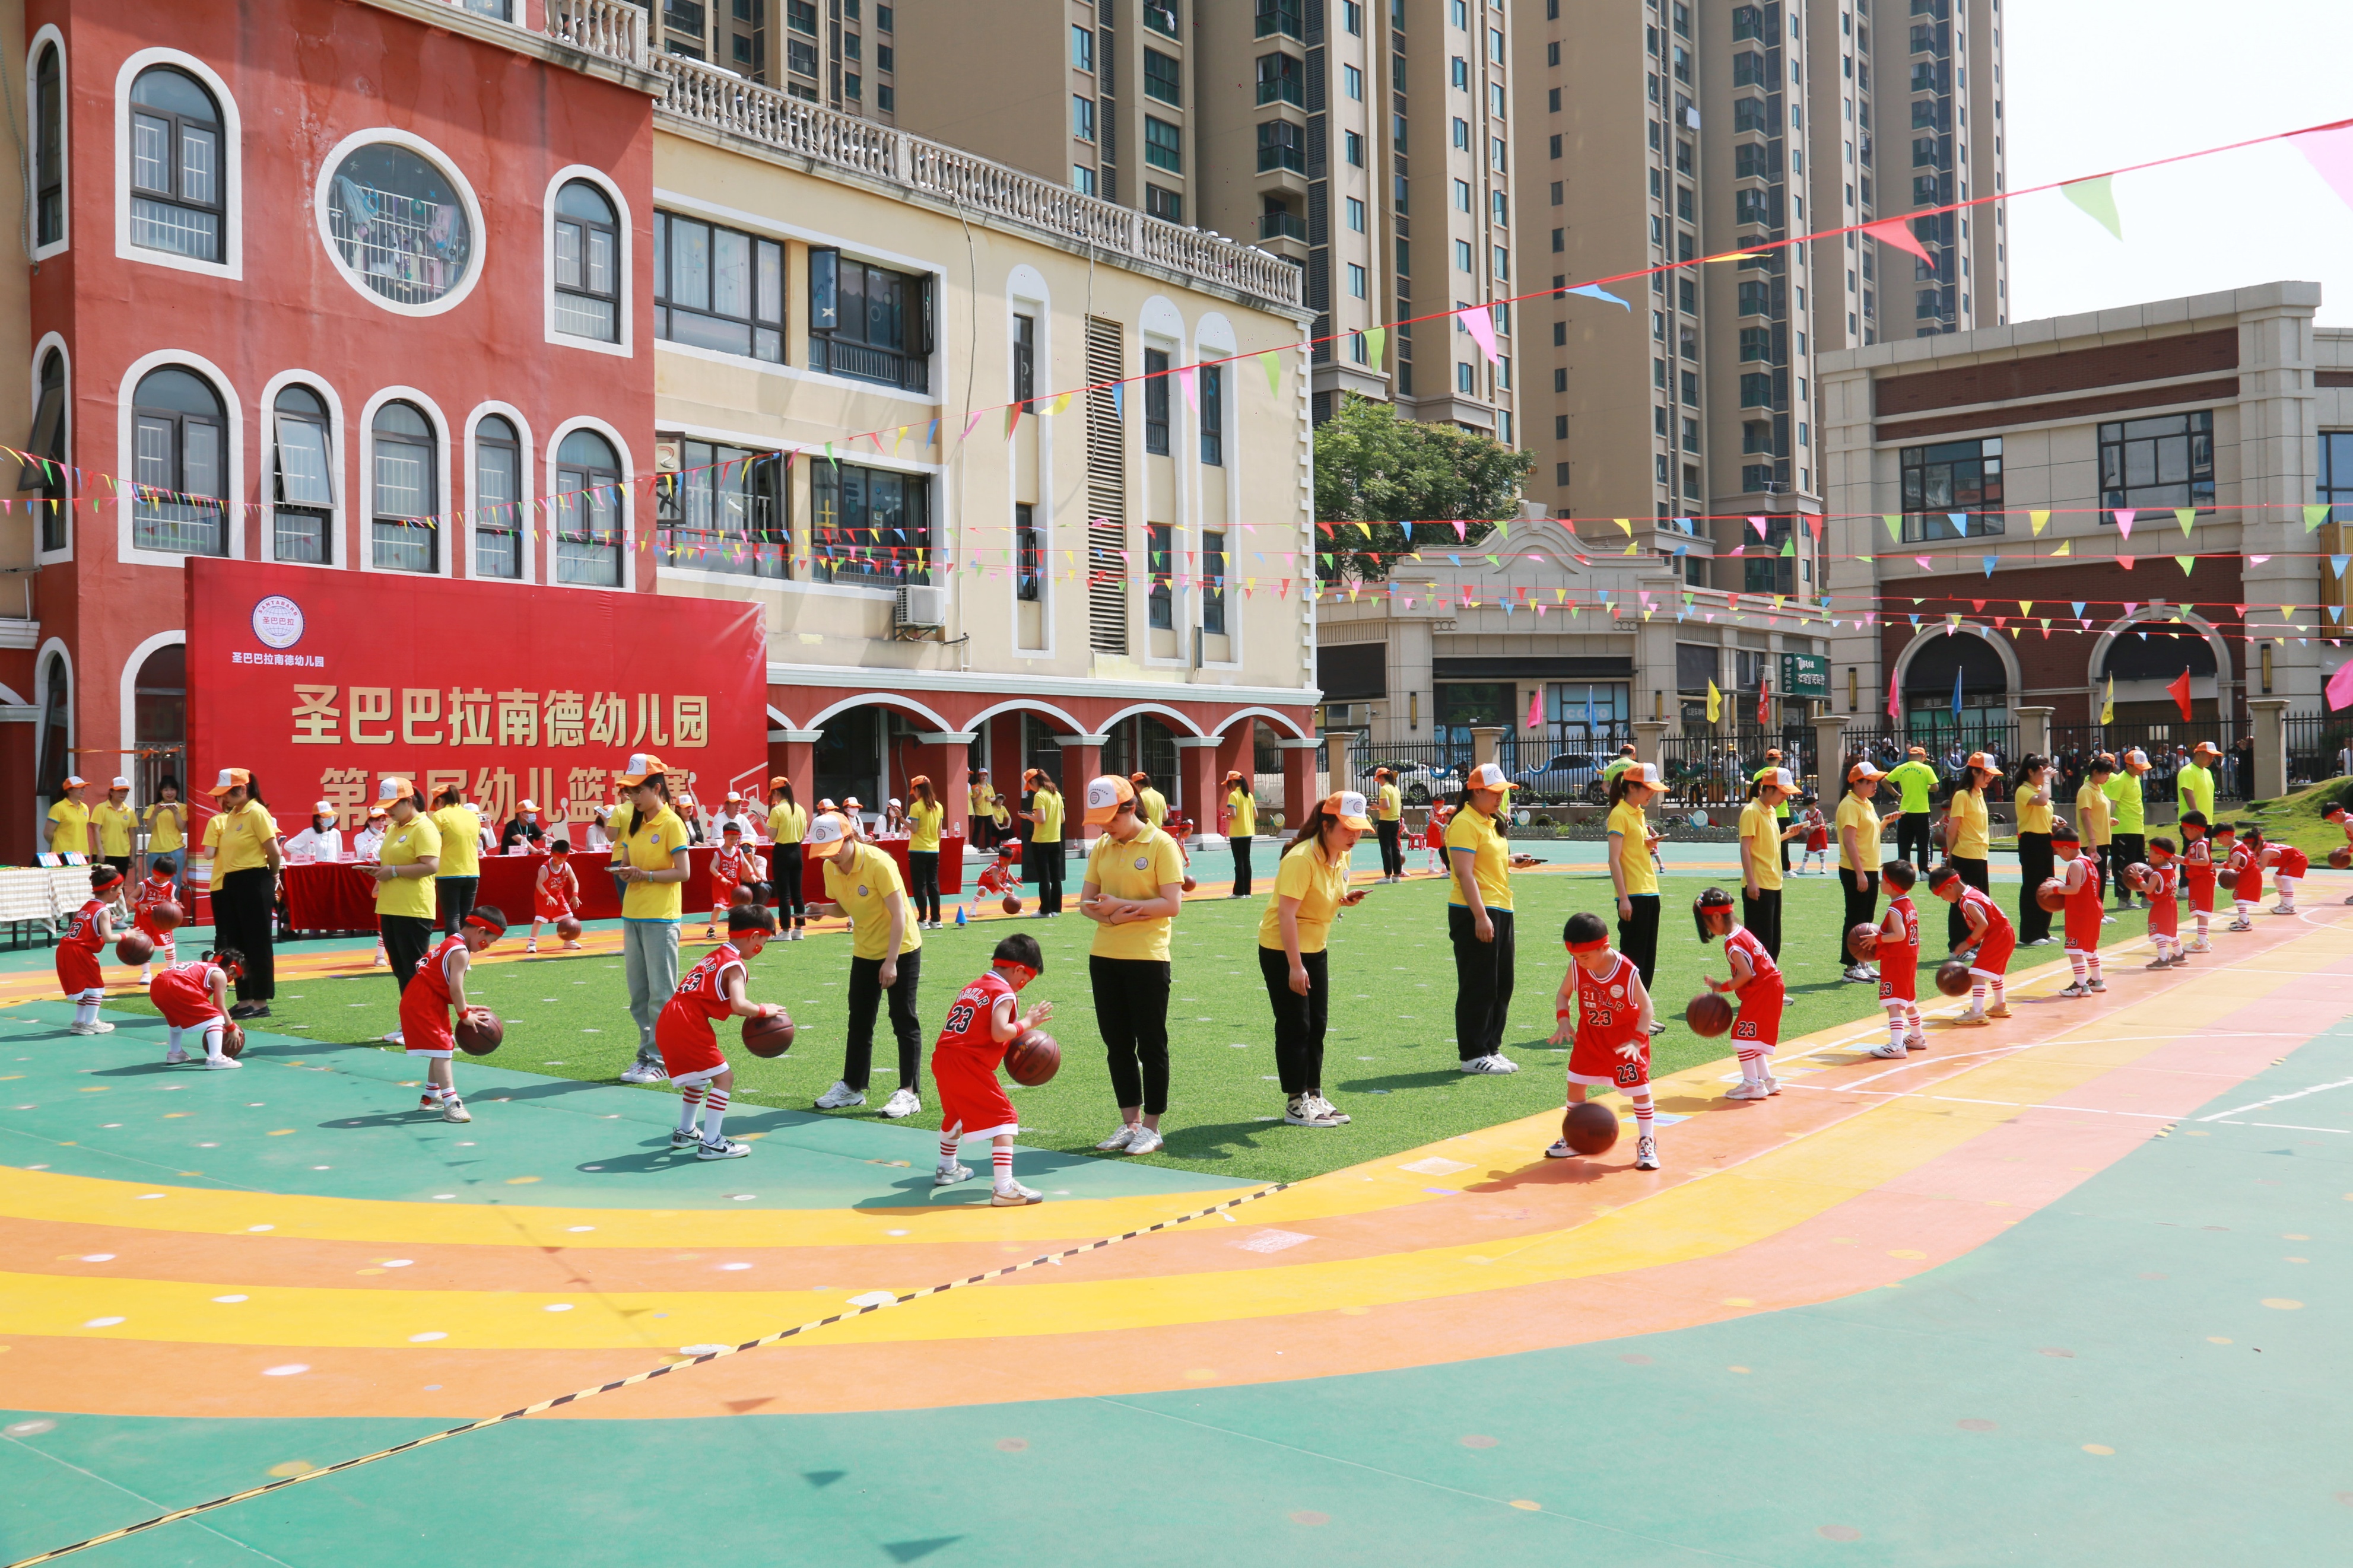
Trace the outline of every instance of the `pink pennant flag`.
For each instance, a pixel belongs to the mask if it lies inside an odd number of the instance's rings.
[[[2331,710],[2353,706],[2353,661],[2349,661],[2338,668],[2329,679],[2325,689],[2327,700]]]
[[[1457,312],[1457,318],[1474,340],[1490,363],[1495,363],[1499,357],[1496,338],[1489,308],[1482,305]]]
[[[1543,716],[1542,710],[1543,693],[1541,688],[1531,690],[1525,728],[1531,732],[1538,731],[1542,729]]]
[[[1196,371],[1197,366],[1186,365],[1176,369],[1174,373],[1188,407],[1198,414],[1199,406]]]
[[[1926,557],[1915,557],[1915,561],[1924,571],[1932,570],[1930,559]]]
[[[2115,510],[2114,515],[2122,538],[2129,539],[2133,523],[2137,516],[2137,509],[2119,509]]]
[[[2353,206],[2353,126],[2342,125],[2305,132],[2288,138],[2348,206]]]
[[[1467,539],[1466,522],[1459,520],[1452,520],[1452,525],[1457,533],[1459,542]]]
[[[968,419],[963,432],[963,437],[968,439],[983,416],[985,410],[974,412]]]
[[[1934,265],[1934,259],[1913,233],[1907,222],[1899,218],[1862,226],[1862,233],[1914,256],[1922,261]]]
[[[1748,521],[1761,539],[1767,536],[1767,521],[1766,517],[1758,515],[1750,515]]]

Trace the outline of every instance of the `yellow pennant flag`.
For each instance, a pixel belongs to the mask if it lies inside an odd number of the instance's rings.
[[[2100,721],[2101,724],[2107,725],[2114,722],[2114,692],[2115,678],[2111,674],[2107,679],[2107,684],[2103,704]]]
[[[1708,681],[1706,716],[1707,721],[1713,725],[1720,720],[1722,702],[1722,694],[1712,679]]]
[[[1630,521],[1626,518],[1617,518],[1612,521],[1620,528],[1621,531],[1630,537],[1631,533]]]
[[[2049,510],[2030,511],[2031,535],[2039,538],[2047,525],[2052,513]]]
[[[2072,555],[2072,541],[2062,540],[2053,552],[2053,558],[2068,556]]]

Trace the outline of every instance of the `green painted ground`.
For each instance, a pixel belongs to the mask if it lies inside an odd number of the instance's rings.
[[[1544,1044],[1553,1028],[1553,996],[1567,966],[1558,931],[1570,912],[1609,908],[1609,884],[1596,864],[1518,878],[1518,980],[1508,1052],[1524,1069],[1514,1077],[1465,1077],[1455,1067],[1452,952],[1445,936],[1445,885],[1434,879],[1378,888],[1337,926],[1332,947],[1333,1000],[1324,1089],[1356,1120],[1345,1129],[1312,1130],[1282,1126],[1269,1005],[1255,952],[1262,899],[1189,902],[1179,922],[1171,1016],[1173,1084],[1166,1151],[1150,1161],[1240,1181],[1293,1180],[1559,1106],[1567,1052]],[[610,1081],[631,1058],[635,1039],[617,955],[483,965],[470,996],[499,1013],[509,1027],[498,1066],[555,1079]],[[1029,1145],[1084,1160],[1118,1121],[1087,991],[1085,954],[1095,927],[1077,915],[1018,922],[1043,943],[1050,966],[1034,993],[1054,1000],[1065,1067],[1050,1085],[1013,1090]],[[754,966],[754,997],[785,1004],[800,1027],[789,1057],[766,1062],[733,1048],[740,1105],[807,1110],[841,1074],[848,941],[833,936],[771,945]],[[1839,982],[1833,957],[1843,910],[1834,878],[1791,876],[1787,886],[1783,963],[1791,984],[1783,1038],[1880,1014],[1874,988]],[[1680,1022],[1703,973],[1726,973],[1719,946],[1700,948],[1689,924],[1689,900],[1721,876],[1666,878],[1658,995],[1671,1027],[1653,1047],[1658,1074],[1725,1056],[1724,1042],[1696,1038]],[[396,1000],[387,974],[284,982],[269,1024],[280,1033],[333,1043],[371,1042],[395,1026]],[[923,999],[925,1080],[932,1038],[954,993],[986,968],[990,950],[1014,921],[926,933]],[[897,1080],[886,1029],[867,1108],[828,1115],[871,1121]],[[2140,937],[2145,918],[2133,912],[2108,930],[2112,942]],[[1562,860],[1598,858],[1598,846],[1546,845]],[[1927,938],[1940,943],[1944,907],[1927,909]],[[912,1124],[935,1133],[939,1109],[930,1102]],[[470,1094],[477,1066],[461,1059],[459,1087]],[[2021,954],[2020,967],[2059,954],[2053,947]],[[113,1005],[125,1013],[147,1010],[136,998]],[[396,1052],[384,1072],[407,1077]],[[1690,855],[1702,862],[1716,847],[1694,846]]]
[[[90,1568],[409,1567],[419,1561],[607,1568],[716,1552],[734,1561],[1013,1568],[1112,1558],[1124,1563],[1559,1564],[2090,1568],[2219,1563],[2319,1568],[2353,1558],[2353,1252],[2342,1245],[2353,1155],[2353,1041],[2342,1029],[2302,1047],[2221,1106],[2337,1084],[2267,1114],[2298,1128],[2187,1121],[1975,1252],[1904,1284],[1830,1304],[1642,1338],[1390,1373],[1137,1396],[867,1415],[516,1424],[429,1447],[90,1552]],[[280,1465],[323,1465],[444,1425],[399,1421],[178,1422],[26,1414],[0,1419],[0,1542],[12,1557],[259,1482]],[[1476,1352],[1477,1303],[1463,1312],[1464,1353]]]

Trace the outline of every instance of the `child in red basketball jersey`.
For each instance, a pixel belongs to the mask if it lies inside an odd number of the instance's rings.
[[[2336,825],[2345,833],[2348,842],[2348,847],[2353,847],[2353,816],[2343,805],[2332,805],[2323,812],[2323,819]],[[2353,895],[2348,895],[2343,901],[2348,905],[2353,905]]]
[[[1785,982],[1776,962],[1762,942],[1736,919],[1732,896],[1725,889],[1710,887],[1694,903],[1694,917],[1702,943],[1722,935],[1731,976],[1724,982],[1704,974],[1703,981],[1710,990],[1736,995],[1740,1005],[1731,1031],[1743,1079],[1726,1093],[1726,1099],[1762,1100],[1780,1091],[1778,1081],[1769,1071],[1786,997]]]
[[[534,912],[524,952],[535,953],[537,931],[543,921],[554,922],[565,918],[578,918],[581,897],[577,877],[570,863],[571,847],[567,839],[556,838],[548,845],[549,858],[534,877]],[[576,939],[567,939],[562,943],[565,951],[579,950],[582,945]]]
[[[438,1113],[443,1121],[463,1123],[472,1120],[454,1087],[453,1055],[456,1045],[451,1020],[475,1011],[466,1002],[464,982],[471,956],[491,947],[506,931],[508,921],[496,906],[476,905],[455,933],[444,936],[427,954],[402,990],[399,1009],[400,1032],[407,1057],[427,1060],[427,1079],[418,1109]]]
[[[741,826],[732,821],[723,829],[723,840],[712,858],[712,913],[704,933],[706,938],[715,938],[717,922],[724,918],[734,902],[737,888],[754,879],[752,861],[755,858],[744,846]]]
[[[2066,997],[2082,997],[2105,990],[2098,948],[2104,913],[2100,886],[2092,863],[2083,856],[2080,836],[2072,824],[2055,821],[2050,837],[2057,861],[2053,874],[2065,889],[2064,922],[2065,948],[2074,979],[2056,994]]]
[[[2169,837],[2158,837],[2148,840],[2149,865],[2156,880],[2148,891],[2150,901],[2147,928],[2158,956],[2146,967],[2155,969],[2186,964],[2187,957],[2179,936],[2179,879],[2181,867],[2177,847]]]
[[[982,895],[999,897],[1009,894],[1018,897],[1020,886],[1019,868],[1016,859],[1017,841],[997,845],[995,859],[982,870],[976,881],[976,892]]]
[[[205,1053],[205,1067],[215,1069],[241,1068],[242,1061],[226,1054],[222,1046],[227,1026],[228,985],[240,974],[244,956],[233,948],[206,952],[198,962],[169,964],[149,983],[148,996],[168,1024],[167,1064],[179,1064],[190,1059],[183,1042],[185,1031],[195,1030]]]
[[[705,955],[685,975],[656,1020],[655,1040],[670,1083],[681,1091],[680,1120],[670,1142],[673,1150],[695,1149],[698,1160],[722,1160],[747,1156],[750,1145],[725,1138],[722,1130],[733,1089],[732,1068],[719,1050],[712,1020],[724,1016],[773,1017],[782,1011],[773,1005],[754,1004],[747,999],[748,961],[757,956],[776,930],[776,915],[764,906],[744,903],[727,910],[728,940]]]
[[[1445,832],[1454,809],[1441,803],[1432,803],[1424,836],[1425,846],[1430,857],[1430,870],[1434,874],[1444,874]]]
[[[111,913],[123,874],[113,866],[101,864],[90,869],[90,895],[72,918],[57,948],[56,968],[61,990],[77,1005],[67,1033],[84,1036],[112,1032],[115,1026],[97,1016],[104,994],[100,955],[113,938]]]
[[[2213,843],[2209,837],[2208,820],[2200,811],[2183,811],[2179,820],[2184,838],[2179,872],[2180,883],[2186,891],[2196,927],[2196,935],[2183,952],[2204,953],[2211,951],[2208,938],[2209,923],[2214,910],[2216,868],[2212,859]]]
[[[1905,1060],[1908,1051],[1926,1048],[1916,996],[1916,973],[1920,942],[1918,912],[1910,894],[1916,879],[1916,869],[1911,861],[1900,859],[1884,863],[1880,877],[1892,896],[1877,929],[1876,963],[1880,984],[1880,999],[1888,1015],[1889,1037],[1887,1043],[1872,1050],[1871,1055],[1883,1059]]]
[[[942,1105],[942,1133],[934,1185],[947,1186],[970,1179],[974,1173],[956,1159],[960,1143],[967,1140],[990,1139],[993,1180],[992,1206],[1018,1206],[1040,1203],[1043,1194],[1016,1181],[1013,1172],[1014,1142],[1019,1129],[1015,1110],[996,1072],[1011,1042],[1051,1017],[1052,1003],[1041,1002],[1017,1015],[1014,997],[1042,973],[1045,962],[1037,941],[1025,932],[1007,936],[994,948],[991,970],[964,988],[953,1004],[935,1044],[932,1063],[934,1082]]]
[[[2242,931],[2253,930],[2251,916],[2261,900],[2264,843],[2260,829],[2250,825],[2239,837],[2229,851],[2228,867],[2236,872],[2236,879],[2230,889],[2232,896],[2234,918],[2226,930]]]
[[[158,856],[152,860],[148,876],[142,880],[133,897],[132,910],[134,928],[148,937],[153,948],[149,962],[142,966],[140,981],[143,985],[152,980],[156,962],[169,966],[174,962],[176,950],[174,932],[155,925],[153,911],[164,902],[176,902],[175,863],[170,856]]]
[[[1929,889],[1945,901],[1958,906],[1968,928],[1966,936],[1951,949],[1955,956],[1968,960],[1973,984],[1971,1006],[1953,1020],[1956,1024],[1978,1026],[1994,1018],[2010,1016],[2005,990],[2006,967],[2016,948],[2016,932],[2007,914],[1990,896],[1968,884],[1955,867],[1944,862],[1929,871]],[[1992,1005],[1987,1005],[1989,986]]]
[[[2279,893],[2279,902],[2269,911],[2274,914],[2292,915],[2295,913],[2295,892],[2297,882],[2308,874],[2309,863],[2306,853],[2291,844],[2274,843],[2264,846],[2263,863],[2272,868]]]
[[[1810,869],[1818,875],[1825,872],[1830,841],[1827,823],[1817,801],[1809,796],[1805,816],[1801,820],[1807,831],[1804,850],[1796,872],[1803,875]]]
[[[1655,1103],[1650,1083],[1652,1004],[1634,962],[1609,946],[1607,928],[1599,915],[1581,911],[1567,921],[1562,938],[1572,961],[1556,996],[1556,1026],[1551,1044],[1572,1044],[1567,1076],[1567,1103],[1583,1104],[1591,1090],[1623,1090],[1635,1112],[1637,1131],[1636,1169],[1660,1169]],[[1575,1152],[1564,1141],[1556,1141],[1545,1151],[1547,1158],[1566,1158]]]

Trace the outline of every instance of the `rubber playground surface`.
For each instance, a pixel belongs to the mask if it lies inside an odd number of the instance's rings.
[[[2353,1551],[2353,876],[2308,880],[2301,916],[2264,916],[2184,969],[2148,973],[2140,938],[2112,937],[2105,995],[2061,1001],[2064,964],[2013,971],[2012,1018],[1973,1030],[1930,1023],[1930,1050],[1899,1064],[1867,1058],[1875,1019],[1785,1042],[1777,1099],[1727,1101],[1728,1058],[1661,1079],[1665,1170],[1634,1172],[1630,1135],[1598,1160],[1545,1161],[1554,1110],[1281,1185],[1035,1149],[1016,1163],[1046,1204],[991,1210],[984,1182],[934,1193],[931,1139],[910,1129],[738,1103],[751,1159],[703,1164],[668,1152],[669,1096],[468,1062],[470,1125],[423,1118],[406,1061],[364,1048],[251,1030],[243,1071],[164,1068],[159,1019],[115,1011],[111,1036],[68,1037],[64,1005],[34,994],[0,1011],[0,1563],[17,1563],[185,1508],[201,1511],[76,1553],[90,1564],[645,1563],[693,1552],[793,1563],[2343,1563]],[[522,1409],[534,1413],[386,1454],[417,1439]]]

